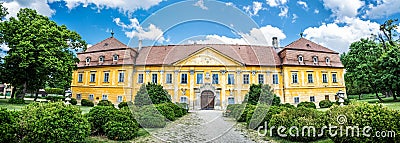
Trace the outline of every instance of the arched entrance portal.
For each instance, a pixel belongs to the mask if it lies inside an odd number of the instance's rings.
[[[213,110],[214,108],[214,92],[213,92],[209,90],[206,90],[202,92],[201,95],[201,109],[204,110]]]

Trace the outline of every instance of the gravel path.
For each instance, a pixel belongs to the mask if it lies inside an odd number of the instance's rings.
[[[245,134],[235,127],[236,122],[233,120],[228,118],[222,117],[222,111],[208,110],[201,110],[199,111],[194,111],[187,115],[173,122],[168,124],[165,128],[149,131],[151,135],[143,138],[139,138],[134,142],[188,142],[192,143],[199,142],[215,142],[219,143],[222,142],[226,142],[233,143],[231,142],[240,143],[254,142],[247,138]]]

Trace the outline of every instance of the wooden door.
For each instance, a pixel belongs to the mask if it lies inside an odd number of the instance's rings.
[[[208,91],[203,91],[201,94],[201,109],[206,110],[213,110],[214,108],[214,93],[212,91],[206,90]]]

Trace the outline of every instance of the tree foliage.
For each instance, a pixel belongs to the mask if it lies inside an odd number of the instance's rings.
[[[134,105],[139,106],[154,104],[166,103],[171,102],[171,97],[166,90],[163,89],[163,86],[158,84],[152,83],[148,82],[150,83],[144,84],[142,85],[139,90],[135,97],[134,104]]]
[[[259,103],[261,103],[269,105],[279,105],[280,103],[280,98],[274,94],[273,89],[267,84],[252,84],[251,86],[250,84],[250,89],[248,93],[246,94],[245,98],[245,102],[247,102],[249,104],[256,105]]]
[[[70,86],[70,82],[72,79],[72,71],[76,69],[76,64],[79,60],[71,50],[81,48],[86,48],[86,42],[82,40],[79,34],[66,28],[65,24],[60,26],[55,22],[46,17],[39,14],[34,10],[25,8],[20,10],[16,18],[12,17],[8,20],[1,23],[0,26],[0,43],[5,43],[10,49],[5,56],[1,65],[1,76],[3,81],[11,84],[23,93],[28,91],[35,92],[45,87],[46,84],[64,89]]]

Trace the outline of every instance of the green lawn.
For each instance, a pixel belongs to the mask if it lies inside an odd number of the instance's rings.
[[[10,104],[8,103],[8,99],[0,99],[0,107],[2,107],[6,108],[10,110],[15,110],[19,111],[20,110],[24,107],[27,106],[30,102],[34,102],[32,101],[24,101],[28,103],[26,104]],[[88,107],[84,106],[74,105],[78,107],[82,110],[82,114],[88,113],[92,107]]]

